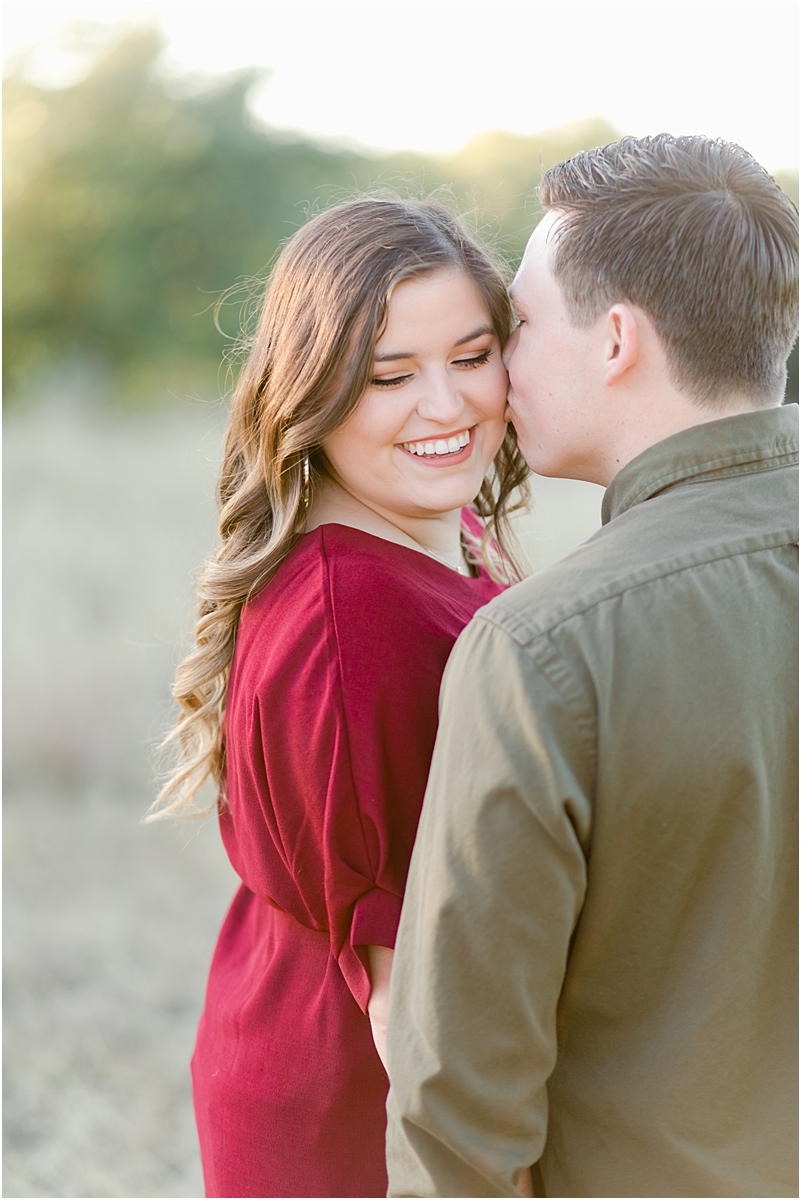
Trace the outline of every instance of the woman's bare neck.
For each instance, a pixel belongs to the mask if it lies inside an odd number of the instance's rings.
[[[460,537],[461,521],[460,510],[420,518],[396,513],[384,513],[370,507],[333,481],[323,480],[317,489],[306,520],[306,533],[323,525],[334,523],[357,529],[395,543],[434,556],[459,570],[462,556]]]

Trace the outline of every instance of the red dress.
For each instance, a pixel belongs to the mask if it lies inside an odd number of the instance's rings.
[[[436,733],[438,693],[442,672],[455,639],[474,613],[502,589],[487,576],[467,579],[427,555],[346,526],[327,524],[304,536],[264,590],[243,609],[229,683],[226,721],[228,806],[219,821],[230,860],[243,882],[223,924],[212,964],[192,1065],[194,1100],[208,1197],[380,1197],[387,1189],[384,1155],[386,1076],[375,1049],[366,1010],[369,988],[367,945],[394,946],[406,876]]]

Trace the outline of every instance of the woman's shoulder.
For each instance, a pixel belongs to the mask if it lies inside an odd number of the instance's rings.
[[[262,591],[244,607],[239,636],[246,641],[252,637],[299,641],[305,634],[340,639],[355,635],[360,643],[371,636],[379,640],[389,630],[399,637],[405,629],[409,636],[445,630],[456,635],[477,609],[502,589],[487,578],[466,579],[424,553],[349,526],[327,522],[303,536]]]
[[[425,570],[427,561],[424,555],[353,527],[327,522],[303,535],[268,583],[246,607],[247,615],[262,619],[268,612],[276,618],[285,612],[295,625],[307,613],[315,611],[319,605],[334,601],[368,603],[372,597],[403,591],[414,593],[420,586],[420,565]]]
[[[344,689],[370,705],[379,694],[397,695],[398,688],[436,687],[452,645],[478,608],[489,602],[501,589],[489,579],[467,579],[423,553],[346,526],[327,524],[305,534],[266,586],[243,610],[237,637],[231,680],[231,708],[252,707],[251,696],[329,695],[332,689]]]
[[[331,600],[334,605],[357,610],[373,605],[408,614],[413,619],[437,614],[443,609],[463,611],[465,622],[475,609],[485,603],[502,589],[482,570],[477,578],[465,578],[434,555],[345,525],[329,524],[320,527],[320,549],[325,562],[325,574]],[[482,528],[479,518],[473,517],[478,524],[465,526],[475,546],[480,542]]]
[[[365,611],[385,613],[399,603],[407,607],[421,589],[415,562],[405,562],[403,548],[354,528],[335,524],[323,524],[301,537],[270,580],[242,609],[238,642],[268,639],[296,643],[310,633],[320,639],[339,636]],[[404,551],[415,559],[416,551]]]
[[[319,550],[323,563],[322,575],[327,592],[327,600],[341,632],[362,621],[369,613],[369,626],[377,631],[383,625],[429,626],[431,618],[436,624],[441,599],[459,577],[425,553],[353,527],[331,523],[321,527],[308,537],[319,534]]]

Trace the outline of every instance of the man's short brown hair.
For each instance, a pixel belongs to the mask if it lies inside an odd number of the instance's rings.
[[[712,407],[734,394],[773,404],[784,389],[787,359],[796,337],[798,314],[798,211],[772,177],[745,151],[733,143],[701,137],[661,135],[626,139],[582,153],[546,171],[537,194],[544,207],[562,214],[553,266],[573,322],[586,327],[615,302],[626,301],[641,308],[652,319],[663,344],[674,383],[700,404]]]

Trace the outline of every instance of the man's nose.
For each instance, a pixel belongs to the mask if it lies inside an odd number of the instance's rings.
[[[516,348],[519,338],[519,329],[515,329],[506,344],[503,351],[502,358],[503,363],[507,370],[509,370],[510,362]]]

